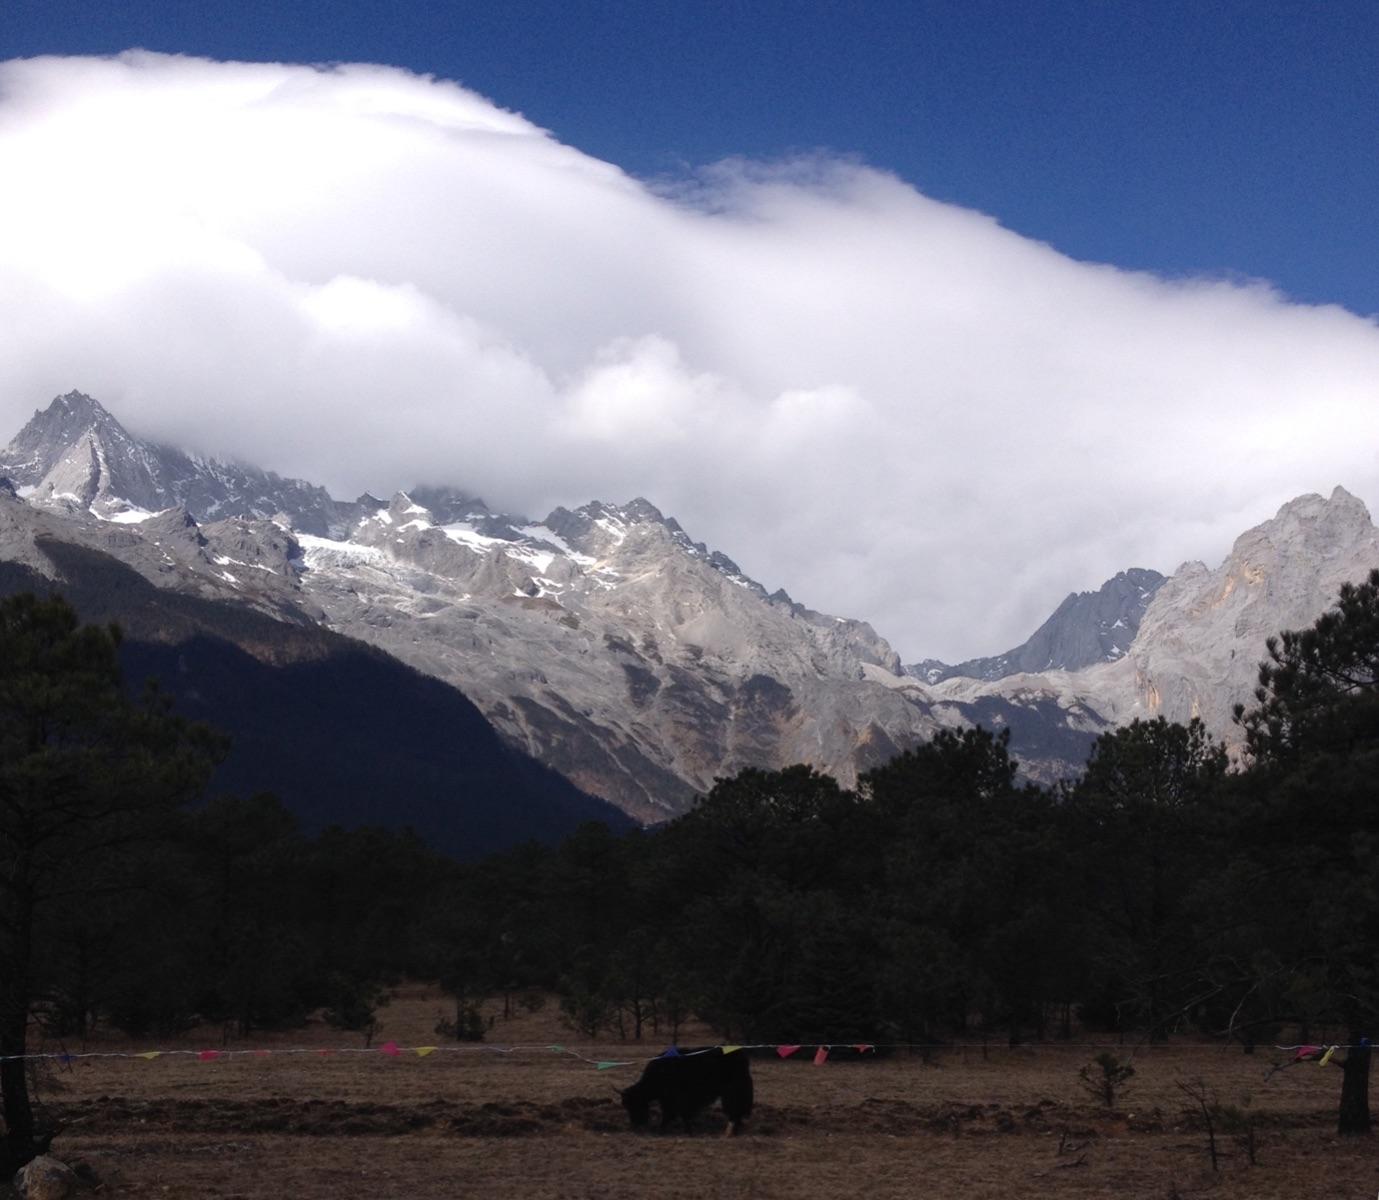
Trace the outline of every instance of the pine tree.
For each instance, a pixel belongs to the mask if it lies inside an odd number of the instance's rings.
[[[1379,594],[1378,569],[1364,583],[1343,585],[1337,605],[1306,630],[1285,632],[1267,643],[1269,659],[1261,664],[1256,708],[1236,708],[1255,765],[1251,773],[1259,796],[1259,858],[1270,875],[1269,895],[1251,895],[1251,904],[1269,903],[1281,931],[1292,927],[1291,942],[1284,942],[1280,959],[1306,965],[1297,974],[1311,981],[1306,999],[1320,1016],[1342,1024],[1354,1049],[1345,1058],[1338,1128],[1342,1135],[1369,1134],[1368,1082],[1370,1053],[1367,1036],[1379,1015],[1379,971],[1372,952],[1379,923],[1379,872],[1374,851],[1379,844]]]
[[[172,717],[155,694],[135,703],[123,691],[117,657],[120,636],[116,627],[81,627],[74,611],[59,597],[40,599],[27,594],[0,601],[0,1096],[6,1131],[0,1146],[0,1178],[7,1177],[44,1148],[51,1134],[37,1130],[26,1075],[27,1028],[34,1003],[44,988],[42,948],[46,924],[59,909],[97,902],[127,885],[122,869],[130,849],[152,837],[161,818],[201,790],[220,748],[212,734]]]

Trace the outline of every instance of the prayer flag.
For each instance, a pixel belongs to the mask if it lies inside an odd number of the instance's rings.
[[[159,1057],[162,1052],[158,1051],[149,1051],[138,1054],[137,1057],[151,1061]]]
[[[828,1047],[820,1046],[817,1050],[813,1060],[813,1065],[818,1066],[824,1065],[828,1057]]]
[[[418,1057],[425,1057],[435,1052],[438,1047],[432,1046],[415,1047],[415,1052]]]
[[[782,1058],[788,1058],[800,1049],[800,1045],[781,1045],[776,1048],[777,1055]]]
[[[672,1045],[662,1052],[660,1057],[665,1058],[681,1057],[681,1053],[677,1046]]]
[[[378,1048],[382,1053],[391,1057],[399,1057],[401,1052],[400,1049],[395,1041],[388,1041]]]
[[[724,1055],[739,1051],[742,1047],[738,1045],[730,1045],[721,1047],[721,1050]]]
[[[1328,1064],[1338,1047],[1334,1045],[1326,1050],[1324,1054],[1319,1060],[1319,1065],[1324,1066]]]
[[[198,1059],[202,1061],[211,1061],[219,1058],[222,1052],[215,1050],[203,1050],[198,1053]]]

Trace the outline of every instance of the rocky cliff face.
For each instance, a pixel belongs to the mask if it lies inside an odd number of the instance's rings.
[[[1040,628],[1019,646],[1000,655],[969,660],[952,666],[933,659],[906,667],[906,672],[931,684],[959,676],[991,681],[1011,675],[1052,671],[1072,671],[1121,658],[1133,642],[1149,603],[1165,579],[1158,571],[1134,568],[1119,573],[1094,592],[1071,593]]]
[[[1125,654],[1117,661],[1095,665],[1081,671],[1018,675],[986,683],[952,678],[937,687],[941,695],[971,703],[982,697],[1041,695],[1055,703],[1082,703],[1113,725],[1161,715],[1182,723],[1199,716],[1213,734],[1235,750],[1242,740],[1231,716],[1235,703],[1252,703],[1259,663],[1266,657],[1265,639],[1285,629],[1303,629],[1334,604],[1342,583],[1362,580],[1379,562],[1379,533],[1363,503],[1338,486],[1328,498],[1308,494],[1285,504],[1274,518],[1239,536],[1226,560],[1214,569],[1200,562],[1186,562],[1157,589]]]
[[[1109,688],[1108,695],[1114,720],[1141,710],[1182,722],[1199,715],[1209,727],[1234,743],[1231,715],[1234,702],[1251,698],[1266,639],[1284,629],[1304,629],[1334,603],[1342,583],[1361,580],[1379,564],[1379,533],[1363,503],[1338,486],[1329,497],[1304,495],[1283,506],[1275,518],[1239,536],[1228,558],[1214,570],[1197,561],[1183,565],[1164,586],[1147,612],[1128,657],[1136,677],[1131,705]]]
[[[1077,771],[1098,733],[1139,716],[1201,717],[1217,736],[1232,740],[1231,708],[1250,696],[1266,635],[1309,624],[1332,603],[1340,585],[1379,565],[1379,536],[1363,505],[1348,493],[1302,497],[1241,538],[1219,569],[1188,563],[1166,581],[1150,570],[1124,571],[1097,592],[1071,596],[1021,648],[927,676],[922,669],[904,670],[890,645],[865,623],[817,613],[780,592],[770,595],[729,558],[702,545],[645,499],[556,510],[539,521],[493,511],[466,491],[435,487],[341,504],[309,484],[140,442],[94,401],[74,393],[57,400],[0,453],[0,464],[30,504],[0,503],[0,559],[53,574],[34,538],[60,538],[114,555],[159,587],[232,603],[291,624],[325,627],[367,642],[465,692],[507,740],[644,821],[671,816],[718,778],[748,766],[775,768],[803,761],[845,781],[942,729],[978,725],[1011,731],[1011,748],[1030,776],[1048,781]]]
[[[386,508],[359,523],[346,541],[299,535],[301,591],[333,627],[353,632],[413,665],[460,685],[503,732],[584,787],[649,820],[680,810],[696,792],[745,766],[780,766],[804,760],[849,778],[936,727],[921,698],[878,686],[866,678],[866,667],[894,676],[900,665],[892,649],[864,623],[827,617],[766,592],[725,557],[711,553],[644,500],[555,511],[539,523],[497,516],[475,502],[434,512],[401,493]]]

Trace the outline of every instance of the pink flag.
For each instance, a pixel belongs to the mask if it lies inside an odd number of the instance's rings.
[[[393,1057],[399,1057],[401,1052],[398,1044],[394,1041],[388,1041],[379,1048],[383,1054]]]
[[[211,1061],[219,1058],[222,1052],[215,1050],[203,1050],[198,1053],[198,1059],[202,1061]]]
[[[874,1050],[874,1047],[870,1044],[858,1044],[853,1047],[860,1055]]]
[[[817,1050],[813,1060],[813,1065],[818,1066],[823,1066],[828,1057],[828,1047],[820,1046]]]
[[[783,1058],[788,1058],[800,1049],[800,1045],[781,1045],[776,1048],[777,1055]]]
[[[1312,1045],[1299,1046],[1296,1052],[1293,1061],[1297,1062],[1304,1061],[1314,1058],[1322,1053],[1323,1047]]]
[[[256,1057],[267,1057],[271,1055],[271,1051],[267,1049],[257,1049],[253,1052]]]

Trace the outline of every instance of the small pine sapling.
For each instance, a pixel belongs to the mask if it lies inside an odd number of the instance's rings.
[[[1112,1053],[1103,1051],[1079,1071],[1080,1082],[1085,1090],[1109,1109],[1114,1108],[1119,1093],[1126,1088],[1136,1069],[1128,1063],[1123,1063]]]

